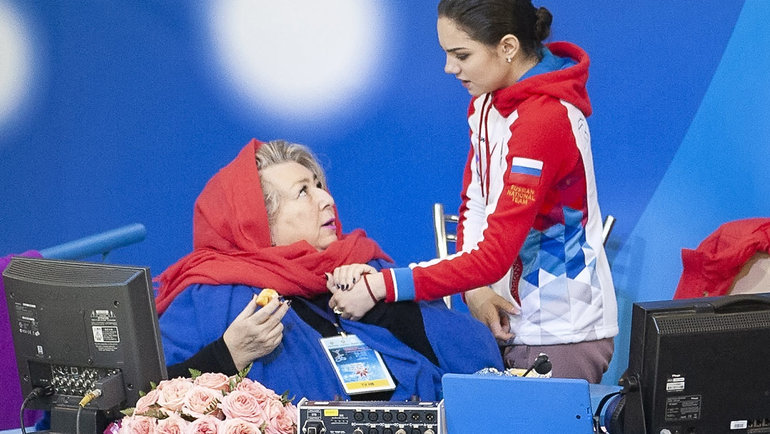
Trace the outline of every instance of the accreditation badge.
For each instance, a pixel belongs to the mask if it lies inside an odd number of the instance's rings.
[[[356,335],[349,334],[319,339],[346,393],[350,395],[381,391],[390,391],[395,389],[395,384],[382,359],[380,354],[361,341]]]

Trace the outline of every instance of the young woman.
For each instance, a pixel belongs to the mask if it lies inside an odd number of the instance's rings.
[[[596,191],[587,118],[592,112],[585,86],[588,76],[589,56],[580,48],[568,42],[541,43],[549,35],[552,16],[546,8],[535,9],[530,0],[443,0],[439,2],[437,28],[439,41],[446,54],[445,72],[456,76],[472,97],[468,112],[471,145],[464,173],[458,237],[458,252],[450,257],[374,273],[354,285],[351,278],[364,270],[344,268],[335,273],[329,288],[336,292],[329,304],[349,318],[360,318],[379,298],[388,301],[433,299],[463,291],[471,313],[489,326],[496,338],[505,345],[504,354],[508,367],[527,368],[540,351],[552,358],[554,376],[584,378],[597,383],[606,369],[613,353],[613,338],[617,333],[617,309],[612,280],[602,241],[602,222]],[[338,292],[337,285],[353,289]]]

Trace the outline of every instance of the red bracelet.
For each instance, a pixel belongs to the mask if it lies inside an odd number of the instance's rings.
[[[376,304],[378,301],[374,295],[371,289],[367,279],[367,274],[363,274],[363,280],[371,298],[374,303]]]

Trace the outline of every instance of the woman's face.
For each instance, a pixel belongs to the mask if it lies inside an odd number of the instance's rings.
[[[495,47],[490,47],[473,39],[464,31],[457,27],[454,21],[445,17],[440,17],[437,22],[438,39],[441,46],[447,54],[445,69],[446,73],[455,75],[472,96],[478,96],[513,84],[516,79],[511,80],[510,74],[511,70],[510,65],[505,58],[500,55]]]
[[[272,241],[276,245],[287,245],[304,239],[319,251],[326,249],[333,241],[337,240],[335,215],[333,198],[320,184],[318,180],[309,169],[296,162],[283,162],[261,170],[262,180],[278,193],[279,199],[278,211],[271,228]]]

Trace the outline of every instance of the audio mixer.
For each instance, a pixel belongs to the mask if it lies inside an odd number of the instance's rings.
[[[301,434],[445,434],[444,411],[443,401],[413,402],[365,401],[310,401],[303,398],[298,404],[299,416],[298,425]]]

